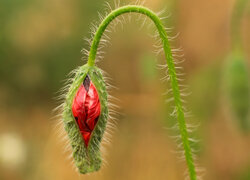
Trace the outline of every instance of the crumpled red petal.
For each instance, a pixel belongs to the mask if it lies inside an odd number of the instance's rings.
[[[87,75],[83,83],[79,88],[74,98],[72,106],[72,112],[84,140],[86,146],[87,148],[91,135],[91,134],[94,129],[100,115],[100,103],[98,93],[95,86],[94,85],[91,81]]]

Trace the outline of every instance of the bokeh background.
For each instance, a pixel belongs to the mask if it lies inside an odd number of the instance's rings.
[[[104,0],[0,0],[0,180],[68,180],[72,179],[87,180],[142,180],[162,179],[179,180],[183,179],[184,163],[180,162],[173,152],[175,144],[169,136],[169,130],[165,127],[170,127],[172,123],[169,119],[170,104],[164,103],[167,97],[162,94],[169,88],[168,84],[159,80],[164,76],[164,72],[156,68],[158,63],[164,64],[164,55],[155,56],[153,45],[155,41],[149,35],[153,30],[149,28],[138,28],[143,21],[139,20],[137,15],[132,15],[132,20],[127,22],[124,26],[118,25],[110,36],[111,44],[105,50],[105,58],[97,65],[109,73],[117,89],[112,89],[112,94],[119,99],[117,103],[120,107],[117,117],[117,129],[114,133],[111,144],[107,147],[106,164],[98,173],[86,175],[79,175],[74,169],[71,162],[63,151],[65,145],[60,142],[55,132],[56,121],[53,116],[52,110],[59,105],[56,99],[59,89],[63,86],[63,82],[70,71],[83,63],[81,49],[88,48],[83,38],[90,37],[90,23],[99,19],[97,12],[104,12]],[[200,124],[196,136],[202,140],[198,143],[199,155],[199,164],[207,169],[204,179],[225,180],[250,180],[250,133],[244,131],[238,126],[237,119],[232,113],[229,102],[225,96],[224,80],[223,75],[225,63],[232,46],[230,34],[230,21],[235,0],[212,0],[208,1],[192,0],[146,0],[145,5],[155,11],[159,11],[166,7],[166,15],[172,15],[163,22],[169,27],[174,27],[172,36],[179,32],[179,37],[171,44],[176,47],[182,46],[186,61],[182,65],[186,74],[185,81],[192,93],[187,99],[188,107],[193,113],[192,121],[196,124]],[[248,7],[242,18],[240,29],[246,63],[249,68],[250,52],[250,8],[248,2]],[[133,1],[121,0],[121,4],[133,3]],[[111,0],[109,2],[113,7],[115,3]]]

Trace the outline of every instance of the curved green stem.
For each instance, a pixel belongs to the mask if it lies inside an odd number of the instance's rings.
[[[248,4],[250,1],[248,0],[236,0],[236,4],[234,6],[231,21],[231,31],[232,45],[232,49],[237,51],[238,50],[242,48],[242,40],[240,34],[241,34],[240,32],[241,22],[244,11],[247,6],[247,2]]]
[[[92,43],[89,54],[88,63],[89,66],[94,66],[97,50],[102,36],[109,23],[113,20],[118,16],[122,14],[133,12],[143,14],[149,17],[154,23],[158,30],[161,39],[163,44],[163,48],[165,53],[165,56],[169,71],[169,75],[171,83],[174,98],[176,109],[179,129],[185,153],[186,162],[188,167],[190,178],[192,180],[197,180],[196,173],[194,163],[192,155],[185,121],[183,108],[181,100],[180,92],[176,73],[175,68],[174,62],[170,46],[165,29],[159,17],[153,12],[149,9],[141,6],[131,5],[127,5],[129,6],[124,6],[117,9],[111,12],[101,23],[97,30]]]

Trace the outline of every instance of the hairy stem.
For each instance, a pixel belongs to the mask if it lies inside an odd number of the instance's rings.
[[[159,17],[153,12],[149,9],[141,6],[131,5],[127,5],[129,6],[124,6],[117,9],[113,11],[102,21],[97,30],[92,43],[89,54],[88,63],[89,66],[94,66],[97,50],[102,36],[105,30],[112,20],[113,20],[118,16],[122,14],[133,12],[143,14],[150,18],[154,23],[158,30],[161,39],[163,44],[163,48],[165,53],[166,62],[168,66],[170,79],[174,98],[176,109],[179,129],[185,153],[186,162],[188,167],[190,178],[192,180],[197,180],[196,173],[194,163],[189,142],[187,129],[185,121],[184,112],[181,100],[180,92],[176,73],[175,68],[174,62],[171,50],[166,31]]]

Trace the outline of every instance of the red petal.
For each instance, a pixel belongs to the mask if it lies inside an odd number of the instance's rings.
[[[72,111],[73,115],[74,116],[79,128],[83,138],[86,146],[88,146],[88,145],[92,131],[93,131],[96,124],[100,115],[100,103],[98,93],[93,83],[90,80],[89,87],[86,87],[86,84],[80,86],[73,101],[72,107]]]

